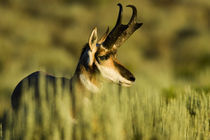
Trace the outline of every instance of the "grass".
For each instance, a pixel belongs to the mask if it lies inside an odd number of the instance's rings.
[[[210,32],[209,28],[210,24],[210,0],[191,1],[187,0],[149,0],[134,1],[126,0],[109,1],[81,0],[77,1],[73,0],[55,0],[51,1],[31,0],[0,0],[0,21],[0,119],[4,117],[4,112],[7,112],[7,118],[9,125],[6,132],[6,139],[50,139],[70,139],[75,130],[75,137],[79,139],[172,139],[207,139],[210,134],[209,126],[210,116],[209,94],[210,90],[210,39]],[[103,34],[107,27],[113,27],[117,17],[118,9],[116,5],[120,1],[124,6],[128,4],[134,4],[138,10],[138,20],[145,24],[128,39],[119,50],[118,55],[119,61],[127,68],[133,72],[136,77],[136,84],[128,89],[123,89],[119,96],[118,88],[112,85],[105,87],[102,93],[89,97],[89,101],[87,104],[82,98],[79,105],[77,121],[72,117],[71,106],[71,97],[68,96],[68,91],[57,91],[58,98],[53,96],[50,101],[42,100],[41,105],[37,106],[34,102],[32,89],[24,91],[28,95],[23,102],[23,110],[18,114],[14,115],[11,109],[10,100],[11,94],[17,83],[27,75],[35,71],[40,70],[58,76],[71,77],[75,69],[83,45],[87,42],[89,34],[94,27],[98,27],[99,36]],[[123,23],[127,23],[131,14],[131,10],[125,7],[123,13]]]
[[[190,87],[180,88],[179,90],[171,88],[166,91],[166,89],[161,91],[154,89],[147,89],[123,88],[120,93],[117,86],[110,85],[106,85],[101,93],[93,95],[89,97],[81,96],[81,93],[75,93],[77,102],[76,113],[76,117],[73,117],[71,105],[72,107],[71,97],[67,88],[62,89],[59,85],[59,80],[57,80],[57,91],[54,95],[50,87],[48,92],[44,92],[45,83],[40,84],[41,97],[41,101],[38,105],[34,98],[33,88],[27,89],[25,90],[20,111],[16,114],[11,111],[8,112],[7,117],[8,126],[6,130],[5,137],[6,140],[17,139],[25,140],[32,139],[50,139],[54,140],[61,139],[83,139],[90,140],[94,139],[101,140],[105,139],[116,140],[134,140],[145,139],[143,140],[158,139],[183,140],[188,139],[192,140],[201,139],[206,140],[209,138],[210,128],[210,120],[209,116],[210,104],[209,106],[210,96],[209,92],[198,92]],[[174,96],[166,96],[165,92],[171,92],[166,95],[172,94]]]

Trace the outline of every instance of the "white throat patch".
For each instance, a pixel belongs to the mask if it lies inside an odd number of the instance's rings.
[[[84,86],[85,87],[90,91],[95,93],[99,92],[99,88],[88,79],[84,74],[80,74],[79,79],[80,77],[80,80]]]

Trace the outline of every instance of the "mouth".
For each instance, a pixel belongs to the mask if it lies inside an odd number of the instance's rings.
[[[134,83],[132,82],[119,82],[119,85],[121,85],[125,87],[129,87]]]

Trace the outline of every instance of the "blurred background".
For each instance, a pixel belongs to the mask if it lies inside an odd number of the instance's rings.
[[[129,39],[118,51],[118,57],[121,63],[123,64],[136,75],[137,81],[135,86],[138,88],[143,87],[165,89],[171,89],[184,86],[190,86],[198,90],[210,92],[210,0],[99,0],[4,0],[0,0],[0,117],[4,110],[10,109],[10,97],[13,90],[20,80],[34,71],[40,70],[58,76],[62,76],[70,78],[73,74],[77,64],[83,46],[87,42],[92,29],[97,26],[100,37],[104,33],[107,27],[113,28],[117,19],[118,11],[117,3],[121,2],[124,7],[128,4],[132,4],[136,6],[138,10],[138,20],[145,24],[132,35]],[[127,23],[132,14],[130,8],[124,8],[123,18],[123,23]]]

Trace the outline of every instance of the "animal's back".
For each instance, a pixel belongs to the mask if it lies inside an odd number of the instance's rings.
[[[56,81],[59,79],[61,79],[62,90],[65,87],[69,88],[69,92],[71,89],[70,79],[64,78],[65,77],[58,78],[54,76],[46,74],[46,73],[39,71],[37,71],[29,75],[19,82],[17,86],[15,88],[12,94],[11,98],[12,106],[14,110],[18,110],[19,107],[21,102],[21,98],[22,98],[24,93],[32,93],[30,92],[24,92],[26,91],[30,88],[33,89],[34,96],[36,100],[39,100],[40,96],[40,87],[41,83],[39,82],[44,82],[44,93],[48,94],[52,94],[56,92]],[[49,90],[48,91],[49,85],[52,90],[52,93],[47,93]],[[43,90],[42,88],[41,90]]]

